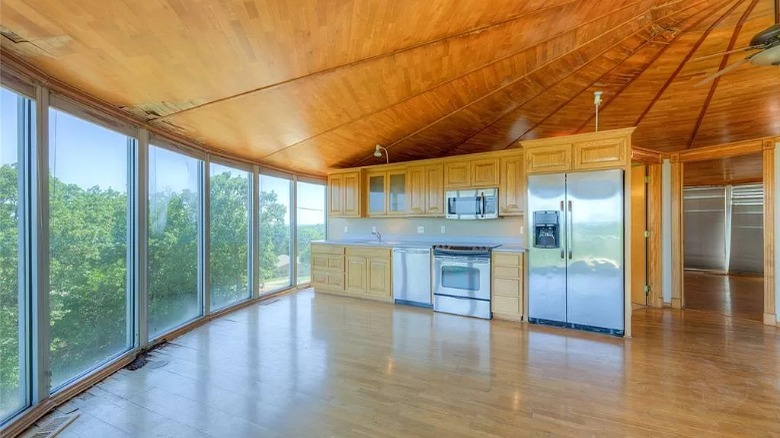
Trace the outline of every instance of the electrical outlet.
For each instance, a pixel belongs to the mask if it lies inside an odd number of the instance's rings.
[[[524,235],[524,226],[521,225],[520,228],[520,234],[521,236]]]
[[[344,227],[344,233],[348,233],[348,227],[346,224]]]
[[[423,234],[424,232],[424,226],[418,226],[417,229],[417,233],[419,234]]]
[[[372,233],[376,233],[376,230],[377,232],[376,226],[372,226]]]
[[[440,228],[440,232],[441,234],[445,234],[446,232],[446,226],[442,225]]]

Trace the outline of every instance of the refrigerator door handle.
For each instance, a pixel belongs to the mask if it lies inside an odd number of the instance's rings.
[[[564,204],[565,204],[564,200],[561,200],[560,203],[561,216],[564,218],[564,223],[562,229],[565,234],[564,238],[568,238],[568,230],[565,223],[566,219],[565,210]],[[563,246],[561,246],[561,250],[560,255],[561,259],[565,259],[566,255],[565,250]]]
[[[573,257],[573,241],[572,237],[573,233],[573,213],[572,202],[570,199],[568,202],[568,217],[569,225],[567,231],[567,236],[568,258],[570,261]]]

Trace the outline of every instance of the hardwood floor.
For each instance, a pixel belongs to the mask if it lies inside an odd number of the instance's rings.
[[[488,321],[431,312],[427,310],[314,293],[308,289],[265,305],[251,306],[194,330],[153,353],[150,364],[136,371],[123,370],[60,408],[63,412],[77,408],[81,415],[61,436],[65,438],[125,436],[239,437],[246,436],[373,436],[382,437],[413,436],[454,437],[495,436],[763,436],[780,434],[780,334],[776,328],[706,312],[683,312],[666,309],[645,309],[634,312],[633,340],[512,322]]]
[[[684,292],[686,309],[710,311],[733,317],[750,319],[756,321],[762,321],[764,301],[763,276],[733,275],[722,275],[687,269],[684,273]]]

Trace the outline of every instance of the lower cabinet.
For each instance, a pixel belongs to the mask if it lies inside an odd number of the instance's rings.
[[[392,301],[391,249],[359,246],[342,246],[322,244],[312,244],[312,285],[316,291],[344,294],[350,296],[386,301]],[[336,260],[337,256],[341,261],[340,265]],[[326,263],[328,267],[319,267]],[[341,285],[336,284],[339,280]]]
[[[491,305],[494,318],[516,321],[522,320],[524,295],[523,270],[523,253],[493,251],[492,256],[492,290]]]

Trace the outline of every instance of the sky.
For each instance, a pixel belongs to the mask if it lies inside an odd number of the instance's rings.
[[[97,186],[103,189],[111,188],[121,192],[127,192],[127,175],[128,145],[126,136],[86,121],[56,109],[49,109],[50,151],[49,158],[50,172],[62,181],[85,188]],[[198,185],[198,160],[151,144],[149,152],[149,163],[150,193],[157,191],[180,191],[186,188],[195,191]],[[0,165],[17,162],[17,131],[18,115],[16,94],[0,87]],[[325,211],[325,186],[316,184],[299,182],[297,220],[300,225],[324,223]],[[276,191],[279,200],[289,207],[290,180],[262,175],[260,181],[261,191]],[[213,163],[211,173],[228,171],[235,175],[245,175],[244,171]],[[289,217],[284,220],[289,224]]]

